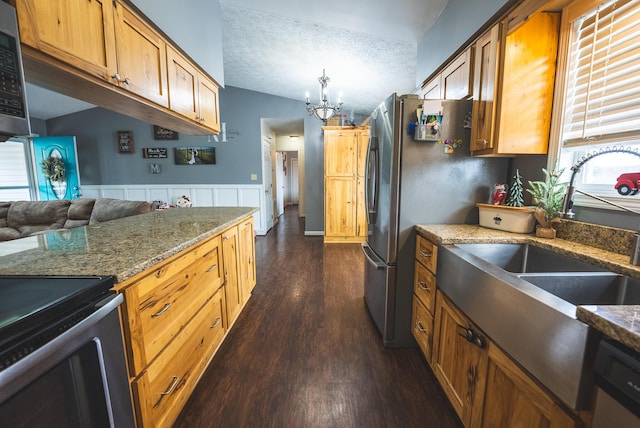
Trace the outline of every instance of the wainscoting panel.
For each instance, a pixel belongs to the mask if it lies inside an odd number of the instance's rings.
[[[125,185],[83,185],[82,190],[82,196],[89,198],[110,198],[130,200],[143,200],[150,201],[159,200],[174,205],[180,196],[185,195],[189,197],[194,207],[238,206],[259,208],[258,212],[254,213],[255,230],[258,235],[264,235],[268,232],[265,230],[266,220],[263,207],[265,206],[264,190],[263,185]]]

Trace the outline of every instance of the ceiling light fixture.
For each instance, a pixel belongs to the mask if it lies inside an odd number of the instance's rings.
[[[321,120],[325,121],[341,111],[343,102],[342,101],[342,95],[339,96],[337,105],[332,105],[330,102],[328,86],[329,78],[325,73],[325,69],[323,69],[323,75],[318,78],[320,85],[320,103],[316,105],[310,104],[309,92],[305,93],[306,101],[306,108],[309,115],[312,115]]]

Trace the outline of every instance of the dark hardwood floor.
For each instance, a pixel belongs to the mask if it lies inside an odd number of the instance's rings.
[[[197,386],[174,427],[305,427],[400,427],[461,427],[456,415],[418,349],[385,349],[365,305],[363,294],[363,255],[358,244],[323,244],[322,237],[304,237],[304,219],[299,219],[297,207],[288,208],[278,224],[265,236],[256,238],[257,284],[251,298]]]

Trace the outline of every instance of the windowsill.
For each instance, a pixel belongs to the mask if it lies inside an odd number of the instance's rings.
[[[588,192],[604,199],[635,211],[640,212],[640,194],[631,196],[627,196],[611,195],[595,194],[597,193]],[[574,206],[602,209],[623,212],[627,212],[621,209],[578,193],[575,193],[573,198]]]

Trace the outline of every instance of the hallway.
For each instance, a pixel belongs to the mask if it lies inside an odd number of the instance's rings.
[[[288,428],[361,427],[366,428],[389,427],[407,428],[418,427],[462,427],[429,368],[417,349],[384,349],[380,336],[367,311],[363,296],[363,256],[359,245],[349,244],[324,245],[321,237],[304,237],[304,224],[295,206],[287,209],[277,225],[267,235],[256,238],[257,284],[250,300],[211,363],[174,427],[277,427]]]

